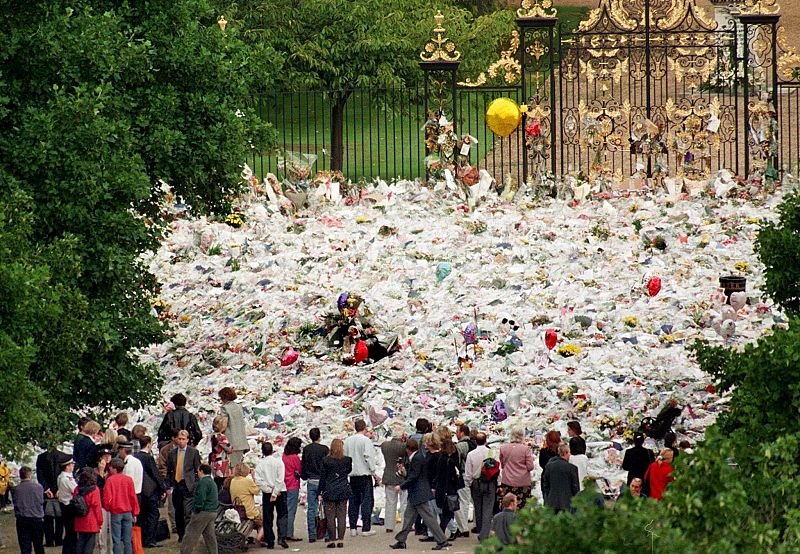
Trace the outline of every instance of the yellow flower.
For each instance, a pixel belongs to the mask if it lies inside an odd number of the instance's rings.
[[[359,224],[367,223],[371,221],[368,216],[357,216],[355,221]]]
[[[746,222],[750,224],[754,224],[759,222],[759,219],[757,218],[750,217],[746,219]]]
[[[748,263],[744,261],[738,261],[739,262],[736,262],[734,268],[738,271],[743,273],[748,271],[749,267]]]
[[[571,357],[576,355],[581,352],[581,348],[574,344],[566,344],[559,347],[557,351],[561,356],[566,357]]]
[[[638,318],[634,316],[627,316],[622,319],[623,324],[629,327],[636,327],[638,324]]]

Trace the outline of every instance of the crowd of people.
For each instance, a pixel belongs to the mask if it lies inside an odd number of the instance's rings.
[[[391,424],[388,437],[378,444],[363,418],[355,421],[347,436],[323,445],[319,428],[311,428],[306,446],[300,437],[289,437],[279,454],[272,442],[261,442],[259,460],[253,467],[243,459],[250,450],[242,410],[232,387],[220,389],[221,412],[212,419],[209,456],[204,462],[198,449],[204,434],[183,393],[174,395],[157,433],[157,446],[140,423],[127,430],[128,416],[122,412],[105,431],[98,422],[81,418],[71,454],[52,448],[38,455],[35,474],[29,466],[19,469],[20,484],[11,490],[21,552],[43,554],[45,547],[61,547],[63,554],[124,554],[160,546],[158,542],[176,533],[183,554],[190,554],[201,536],[211,554],[217,554],[215,523],[221,508],[234,508],[241,518],[252,523],[257,544],[270,549],[302,540],[294,527],[302,483],[306,482],[307,500],[306,521],[308,541],[325,540],[328,548],[343,548],[348,528],[351,537],[373,535],[375,489],[382,486],[385,498],[384,531],[394,535],[390,549],[405,549],[411,532],[439,551],[474,532],[481,541],[494,534],[505,545],[515,540],[510,530],[518,509],[523,509],[532,497],[535,448],[522,427],[511,428],[508,442],[496,448],[487,444],[487,434],[463,424],[435,426],[425,418],[418,418],[412,431],[398,422]],[[587,448],[579,421],[569,421],[565,440],[557,430],[548,431],[538,452],[542,502],[555,511],[573,511],[572,500],[589,482]],[[673,432],[664,437],[665,446],[657,455],[645,446],[645,434],[635,433],[634,446],[625,452],[622,468],[628,472],[626,494],[660,500],[672,476],[672,461],[680,452]],[[166,504],[169,523],[159,519],[159,507]]]

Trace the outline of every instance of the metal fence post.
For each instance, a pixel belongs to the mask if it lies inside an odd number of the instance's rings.
[[[521,41],[520,55],[521,75],[521,90],[523,99],[527,104],[530,98],[528,69],[532,69],[534,74],[549,79],[549,89],[547,103],[549,108],[550,124],[550,157],[551,169],[554,174],[557,169],[557,146],[555,141],[557,121],[556,102],[556,84],[555,77],[556,61],[554,53],[555,49],[555,27],[558,21],[555,9],[548,10],[544,9],[540,10],[521,8],[518,12],[519,16],[516,21],[520,31]],[[527,141],[524,136],[522,141],[523,159],[523,181],[528,182],[528,150]],[[524,131],[527,114],[524,114],[522,127]]]
[[[743,13],[738,17],[743,27],[744,39],[743,74],[744,100],[743,104],[744,142],[744,156],[745,178],[750,176],[750,142],[751,138],[750,127],[750,108],[749,104],[751,91],[754,85],[751,81],[750,68],[753,67],[753,71],[765,65],[753,57],[756,53],[752,47],[751,40],[754,44],[759,38],[759,33],[766,33],[762,27],[768,27],[770,44],[768,49],[761,47],[761,53],[769,52],[770,59],[769,76],[766,80],[765,86],[772,85],[772,93],[771,98],[777,114],[778,106],[777,94],[778,90],[777,45],[777,25],[781,15],[775,13]]]

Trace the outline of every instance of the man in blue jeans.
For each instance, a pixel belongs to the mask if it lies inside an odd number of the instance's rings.
[[[310,429],[309,436],[312,443],[304,447],[302,454],[301,467],[301,478],[307,481],[307,523],[309,542],[312,543],[324,537],[317,537],[316,532],[316,522],[319,512],[318,490],[322,467],[322,460],[329,454],[329,448],[320,443],[320,431],[317,427]]]
[[[103,506],[110,514],[111,529],[113,542],[113,554],[132,554],[132,530],[134,518],[139,514],[139,505],[135,491],[133,479],[129,476],[122,473],[125,465],[121,459],[117,458],[111,460],[108,464],[110,475],[106,480],[103,492]]]

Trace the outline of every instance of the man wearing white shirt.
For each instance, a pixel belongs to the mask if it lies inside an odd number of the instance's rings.
[[[132,455],[133,445],[130,441],[118,442],[119,452],[119,456],[125,465],[124,469],[122,473],[129,476],[133,479],[135,492],[140,503],[141,503],[141,497],[144,474],[144,470],[141,461]]]
[[[277,457],[273,456],[273,447],[271,443],[265,441],[262,445],[262,458],[258,463],[255,470],[255,481],[262,492],[264,535],[268,548],[274,548],[275,542],[275,534],[273,530],[273,515],[277,512],[277,532],[278,544],[284,548],[289,548],[286,539],[288,516],[288,511],[285,478],[285,469],[283,461]]]
[[[355,423],[355,434],[347,438],[344,443],[345,456],[352,458],[352,469],[350,477],[351,494],[348,509],[348,516],[352,536],[357,535],[357,524],[360,511],[362,522],[362,529],[361,534],[367,536],[374,535],[375,531],[371,530],[371,524],[372,512],[374,504],[373,487],[380,485],[380,478],[377,474],[376,459],[376,449],[370,438],[366,436],[367,427],[364,420],[359,419]]]
[[[481,471],[484,461],[489,455],[490,451],[486,445],[487,435],[480,431],[476,436],[477,447],[466,455],[464,478],[465,486],[469,487],[473,499],[475,521],[478,534],[481,541],[488,536],[490,529],[496,492],[496,480],[490,481],[481,480]]]

